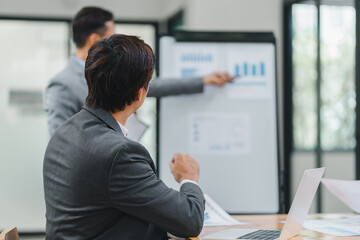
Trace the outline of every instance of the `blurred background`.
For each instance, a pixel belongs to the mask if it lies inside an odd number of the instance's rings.
[[[101,1],[89,0],[0,0],[0,190],[0,229],[13,225],[21,226],[20,232],[39,233],[44,232],[45,212],[42,177],[42,163],[49,136],[44,108],[44,91],[50,79],[64,67],[75,48],[71,38],[71,19],[83,6],[98,6],[113,12],[116,23],[116,32],[140,36],[157,52],[157,37],[162,34],[170,34],[177,30],[210,31],[272,31],[276,37],[277,53],[278,99],[280,146],[282,163],[286,209],[288,208],[304,169],[320,166],[327,167],[325,177],[349,180],[360,179],[356,140],[356,120],[359,113],[356,97],[358,80],[356,53],[357,36],[356,27],[358,1],[353,0],[323,1],[249,0],[105,0]],[[156,161],[156,125],[157,111],[155,98],[148,98],[137,115],[150,126],[141,140]],[[351,212],[348,208],[322,187],[312,207],[312,212]]]

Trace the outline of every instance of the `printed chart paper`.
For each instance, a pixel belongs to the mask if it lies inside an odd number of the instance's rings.
[[[349,217],[340,219],[331,219],[313,220],[309,220],[305,221],[304,226],[305,228],[324,233],[336,236],[351,236],[360,235],[360,216],[353,216]]]
[[[204,226],[218,226],[239,225],[244,225],[248,223],[238,221],[233,218],[227,213],[212,199],[206,194],[204,194],[205,200],[206,200],[204,216]]]

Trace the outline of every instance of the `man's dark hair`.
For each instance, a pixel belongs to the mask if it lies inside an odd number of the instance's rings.
[[[77,47],[80,48],[84,46],[88,37],[93,33],[96,33],[102,36],[105,34],[106,30],[105,22],[113,20],[113,14],[106,10],[100,8],[94,7],[84,7],[77,13],[72,22],[73,40]]]
[[[108,111],[114,112],[124,110],[125,106],[130,104],[135,101],[139,90],[143,87],[147,90],[151,78],[153,73],[155,61],[155,57],[151,48],[142,40],[135,36],[129,36],[120,34],[116,34],[108,38],[95,43],[90,49],[85,65],[85,75],[88,86],[88,95],[86,101],[87,105],[91,107],[99,106]]]

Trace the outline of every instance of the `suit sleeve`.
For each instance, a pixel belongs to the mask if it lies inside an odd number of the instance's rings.
[[[203,92],[204,86],[203,81],[202,83],[202,78],[179,79],[167,79],[155,78],[151,83],[148,94],[149,97],[161,97],[173,95],[188,94],[200,93]]]
[[[167,187],[162,181],[158,179],[151,165],[152,161],[147,151],[139,144],[133,142],[132,146],[123,147],[118,153],[114,160],[110,175],[109,184],[109,189],[113,205],[120,211],[150,223],[158,227],[167,232],[180,237],[191,237],[196,236],[200,233],[203,226],[204,216],[205,201],[200,187],[192,183],[187,183],[183,184],[179,192]]]
[[[65,86],[61,84],[56,83],[52,83],[46,88],[45,103],[45,109],[47,113],[47,118],[49,131],[51,136],[52,136],[57,128],[70,117],[77,113],[80,109],[76,100],[77,99],[73,99],[69,93],[69,89]]]

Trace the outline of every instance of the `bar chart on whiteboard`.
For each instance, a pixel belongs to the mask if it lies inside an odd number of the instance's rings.
[[[274,55],[272,46],[264,45],[255,47],[259,50],[254,52],[254,46],[246,45],[240,45],[229,44],[227,47],[227,71],[235,77],[234,81],[228,87],[228,94],[231,99],[267,99],[271,98],[273,93],[274,73],[274,59],[270,56]],[[251,54],[248,49],[253,49]]]

